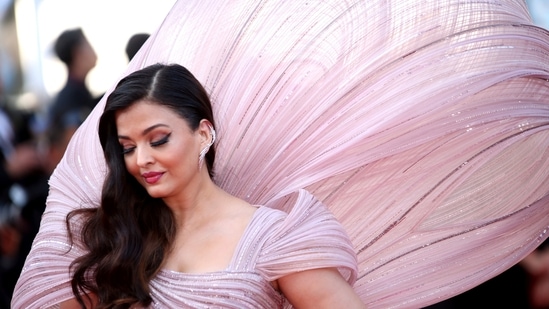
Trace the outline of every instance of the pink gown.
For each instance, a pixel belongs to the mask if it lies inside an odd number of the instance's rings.
[[[338,267],[342,275],[352,284],[356,279],[356,258],[354,250],[347,237],[331,213],[317,203],[306,192],[300,192],[300,207],[296,207],[288,216],[283,212],[265,206],[258,209],[244,234],[229,266],[225,271],[202,274],[186,274],[163,270],[151,283],[151,288],[154,299],[154,308],[290,308],[289,304],[283,296],[272,287],[271,282],[289,273],[321,266],[328,267]]]
[[[177,62],[190,69],[211,94],[219,133],[215,180],[223,189],[256,205],[264,205],[289,213],[286,226],[308,205],[303,196],[326,205],[345,230],[316,227],[309,238],[291,237],[279,261],[258,262],[250,273],[260,273],[260,287],[239,279],[223,287],[226,295],[256,293],[259,308],[281,303],[264,282],[301,269],[326,266],[322,255],[331,255],[330,264],[340,269],[369,308],[417,308],[441,301],[467,290],[495,276],[514,265],[548,237],[549,219],[549,33],[533,25],[523,0],[446,0],[434,1],[368,0],[280,1],[270,0],[214,1],[186,0],[177,2],[161,26],[131,62],[126,73],[156,62]],[[104,99],[75,134],[63,159],[50,179],[51,190],[40,230],[17,285],[12,308],[48,308],[70,297],[68,265],[82,250],[77,243],[69,252],[64,225],[65,214],[76,207],[97,207],[105,167],[96,132],[97,121],[103,107]],[[218,291],[201,278],[162,271],[152,283],[153,297],[159,306],[178,307],[204,296],[203,303],[218,301]],[[345,248],[322,248],[304,263],[290,248],[316,248],[314,236],[319,233],[335,241],[349,238],[357,264]],[[223,305],[246,306],[227,296]],[[257,241],[245,235],[241,244]],[[300,198],[285,199],[290,194]]]

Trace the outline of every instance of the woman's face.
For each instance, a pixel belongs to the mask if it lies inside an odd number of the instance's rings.
[[[139,101],[128,108],[116,114],[116,125],[118,132],[118,139],[123,149],[126,167],[129,172],[148,192],[152,197],[161,198],[176,197],[184,192],[199,174],[198,161],[201,147],[205,138],[200,135],[200,130],[192,131],[186,121],[170,109],[162,105],[146,101]]]

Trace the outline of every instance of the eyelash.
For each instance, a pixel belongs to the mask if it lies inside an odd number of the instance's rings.
[[[153,147],[158,147],[163,145],[167,143],[168,142],[171,135],[171,133],[170,133],[166,135],[166,136],[159,140],[154,142],[152,142],[149,144]],[[133,147],[129,148],[123,148],[122,151],[123,155],[126,155],[131,153],[135,148],[136,147]]]
[[[171,133],[170,133],[166,135],[166,136],[159,140],[155,142],[151,142],[151,146],[154,147],[160,146],[168,142],[171,135]]]
[[[132,148],[123,148],[122,150],[122,154],[125,155],[129,154],[133,151],[135,147],[130,147]]]

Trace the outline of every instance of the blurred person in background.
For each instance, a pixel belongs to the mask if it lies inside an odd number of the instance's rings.
[[[545,309],[549,308],[549,240],[545,240],[539,247],[519,263],[527,272],[529,276],[529,284],[528,297],[531,308],[538,309]]]
[[[81,28],[67,29],[61,33],[56,40],[54,46],[54,50],[57,57],[67,66],[67,80],[64,86],[56,96],[53,101],[49,109],[48,116],[48,125],[49,135],[57,136],[57,146],[62,147],[58,150],[63,153],[67,143],[74,132],[86,118],[99,100],[92,95],[86,84],[86,79],[89,73],[96,65],[97,59],[97,55]]]
[[[131,61],[135,55],[147,40],[148,39],[150,35],[147,33],[137,33],[133,35],[132,35],[128,41],[126,45],[125,50],[128,60],[129,61]]]

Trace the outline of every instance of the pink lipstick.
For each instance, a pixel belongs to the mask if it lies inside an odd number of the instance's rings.
[[[148,173],[143,173],[142,176],[146,183],[151,184],[153,184],[159,181],[159,180],[163,174],[162,172],[146,172]]]

